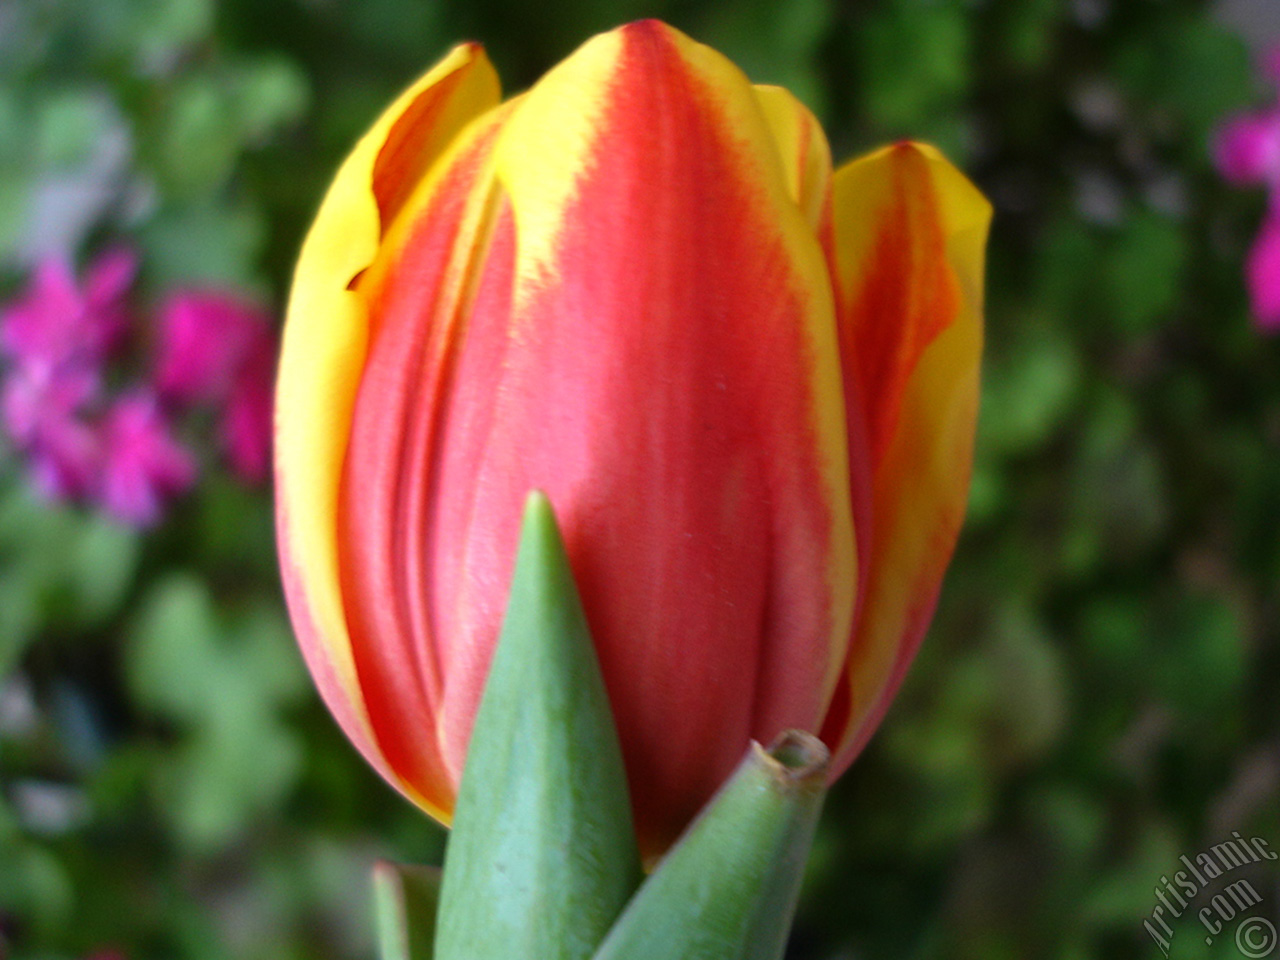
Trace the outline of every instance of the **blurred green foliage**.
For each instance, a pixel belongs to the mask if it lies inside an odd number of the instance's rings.
[[[969,523],[921,659],[879,736],[829,800],[793,945],[795,958],[1124,958],[1155,954],[1144,929],[1160,876],[1233,831],[1280,840],[1280,347],[1250,328],[1239,269],[1262,202],[1217,183],[1205,149],[1214,123],[1258,94],[1244,42],[1217,23],[1203,0],[570,0],[556,5],[402,0],[19,0],[0,6],[0,265],[8,290],[37,255],[126,236],[141,245],[147,291],[207,281],[281,298],[302,233],[336,162],[387,99],[460,37],[485,41],[511,91],[524,87],[591,33],[641,15],[660,16],[729,54],[757,81],[788,84],[823,117],[838,157],[901,136],[934,140],[974,175],[998,207],[990,256],[986,385]],[[442,835],[372,775],[321,709],[292,646],[275,579],[268,495],[213,481],[160,530],[145,536],[33,500],[12,461],[0,460],[0,941],[22,960],[82,957],[111,947],[131,958],[350,958],[371,956],[367,869],[377,856],[427,863],[439,857]],[[1235,957],[1229,936],[1209,945],[1189,917],[1174,938],[1174,957]]]

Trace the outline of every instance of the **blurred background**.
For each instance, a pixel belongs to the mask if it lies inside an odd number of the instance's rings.
[[[1228,184],[1213,164],[1215,131],[1234,115],[1275,105],[1277,89],[1258,62],[1280,35],[1278,0],[564,0],[556,5],[487,0],[0,0],[0,298],[9,305],[2,367],[6,438],[0,452],[0,955],[23,960],[269,960],[372,957],[366,874],[374,857],[437,863],[443,834],[375,777],[329,720],[303,671],[280,600],[264,463],[272,344],[295,251],[336,163],[389,98],[460,38],[485,42],[510,91],[523,88],[592,33],[641,16],[659,16],[730,55],[757,81],[787,84],[821,116],[839,159],[899,136],[933,140],[973,175],[997,206],[990,259],[986,384],[969,521],[923,654],[878,736],[829,801],[807,884],[791,955],[826,960],[1117,958],[1158,955],[1146,930],[1160,878],[1234,830],[1280,844],[1280,349],[1252,310],[1244,270],[1269,202],[1264,191]],[[1229,936],[1209,944],[1193,917],[1173,940],[1173,957],[1239,957]],[[1280,870],[1251,875],[1273,920],[1280,902]],[[208,354],[197,348],[209,327],[240,332]]]

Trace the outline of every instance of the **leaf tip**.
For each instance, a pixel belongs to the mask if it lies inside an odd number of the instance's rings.
[[[756,742],[752,743],[757,760],[770,774],[775,783],[784,788],[795,790],[821,790],[825,788],[830,761],[830,751],[818,737],[800,730],[787,730],[779,734],[766,749]]]

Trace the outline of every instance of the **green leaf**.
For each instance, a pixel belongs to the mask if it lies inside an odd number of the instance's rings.
[[[148,64],[171,62],[183,48],[199,42],[212,34],[216,16],[216,6],[213,0],[137,0],[123,5],[124,20],[120,42],[134,51],[139,63]]]
[[[639,890],[595,956],[595,960],[777,960],[783,956],[804,869],[825,792],[829,754],[821,742],[810,735],[789,730],[767,751],[754,743],[737,771]]]
[[[218,655],[219,630],[213,600],[204,584],[193,576],[174,574],[154,586],[145,600],[126,653],[128,676],[133,696],[139,705],[181,721],[198,720],[206,711],[207,702],[215,698],[220,665]]]
[[[306,681],[281,611],[276,604],[256,603],[232,614],[219,608],[205,581],[188,574],[171,574],[151,587],[125,650],[125,666],[136,703],[172,721],[180,735],[151,775],[164,814],[186,846],[207,851],[234,839],[250,820],[272,810],[290,790],[301,772],[304,757],[300,743],[279,714],[303,695]]]
[[[197,284],[250,288],[254,282],[261,249],[267,237],[267,226],[261,210],[251,201],[211,199],[199,199],[187,204],[163,207],[138,234],[149,274],[158,288]]]
[[[877,5],[859,26],[855,40],[859,51],[866,106],[873,121],[889,133],[919,133],[920,127],[955,112],[971,82],[969,64],[971,58],[970,17],[961,5],[952,1],[928,4],[889,3]],[[910,70],[901,69],[904,63],[913,64]]]
[[[174,90],[158,135],[158,171],[164,190],[173,197],[198,198],[215,192],[231,177],[242,146],[224,77],[198,73],[186,79]]]
[[[1083,383],[1083,365],[1078,352],[1068,337],[1054,325],[1042,322],[1032,315],[1022,328],[1005,335],[996,355],[986,361],[988,373],[984,383],[984,393],[980,416],[980,449],[989,455],[1011,456],[1027,453],[1050,440],[1070,423],[1070,415]]]
[[[139,534],[102,518],[42,501],[24,484],[0,485],[0,564],[6,572],[0,580],[0,677],[15,662],[29,643],[45,631],[77,632],[98,626],[117,613],[133,585],[140,552]]]
[[[1155,213],[1143,211],[1129,219],[1114,240],[1099,279],[1105,292],[1114,322],[1122,334],[1144,334],[1167,322],[1171,314],[1185,297],[1183,290],[1189,256],[1188,237],[1177,222]]]
[[[551,506],[544,495],[532,493],[527,504],[508,610],[474,726],[446,857],[436,949],[438,960],[508,960],[512,957],[565,960],[590,957],[640,880],[640,868],[621,753],[597,659]]]
[[[64,927],[73,919],[76,900],[75,884],[64,862],[43,847],[28,843],[0,844],[0,912],[28,918],[36,923],[38,933],[47,936]],[[4,940],[0,938],[0,947],[4,947]]]
[[[381,860],[373,868],[373,891],[380,960],[431,960],[437,907],[442,874],[438,868],[397,864]]]
[[[1178,138],[1197,151],[1202,150],[1209,131],[1228,113],[1247,105],[1253,85],[1251,65],[1245,42],[1239,34],[1203,15],[1171,11],[1154,19],[1153,28],[1144,41],[1121,44],[1111,71],[1139,102],[1134,112],[1139,123],[1169,125],[1169,111],[1187,128]]]
[[[236,106],[241,133],[246,142],[252,145],[269,136],[281,126],[296,121],[305,111],[310,95],[306,74],[284,57],[271,57],[257,60],[240,68],[236,86]]]
[[[90,625],[103,620],[119,609],[134,581],[141,550],[141,539],[138,531],[96,514],[86,517],[77,540],[67,545],[67,576],[76,600],[75,613],[78,622]]]
[[[77,167],[91,160],[98,145],[121,122],[114,104],[97,89],[72,88],[49,95],[40,105],[32,150],[41,167],[50,170],[65,170]]]

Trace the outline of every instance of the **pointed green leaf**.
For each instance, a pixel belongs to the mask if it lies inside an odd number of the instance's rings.
[[[431,960],[436,924],[436,914],[441,876],[440,869],[381,861],[374,866],[372,875],[376,928],[380,960]]]
[[[783,954],[814,829],[825,793],[828,752],[820,741],[808,734],[792,731],[783,734],[768,751],[753,743],[742,764],[636,894],[595,956],[595,960],[778,960]]]
[[[582,960],[591,956],[640,880],[640,869],[620,748],[598,662],[550,503],[536,492],[527,503],[508,609],[472,734],[446,856],[436,948],[436,960]]]

